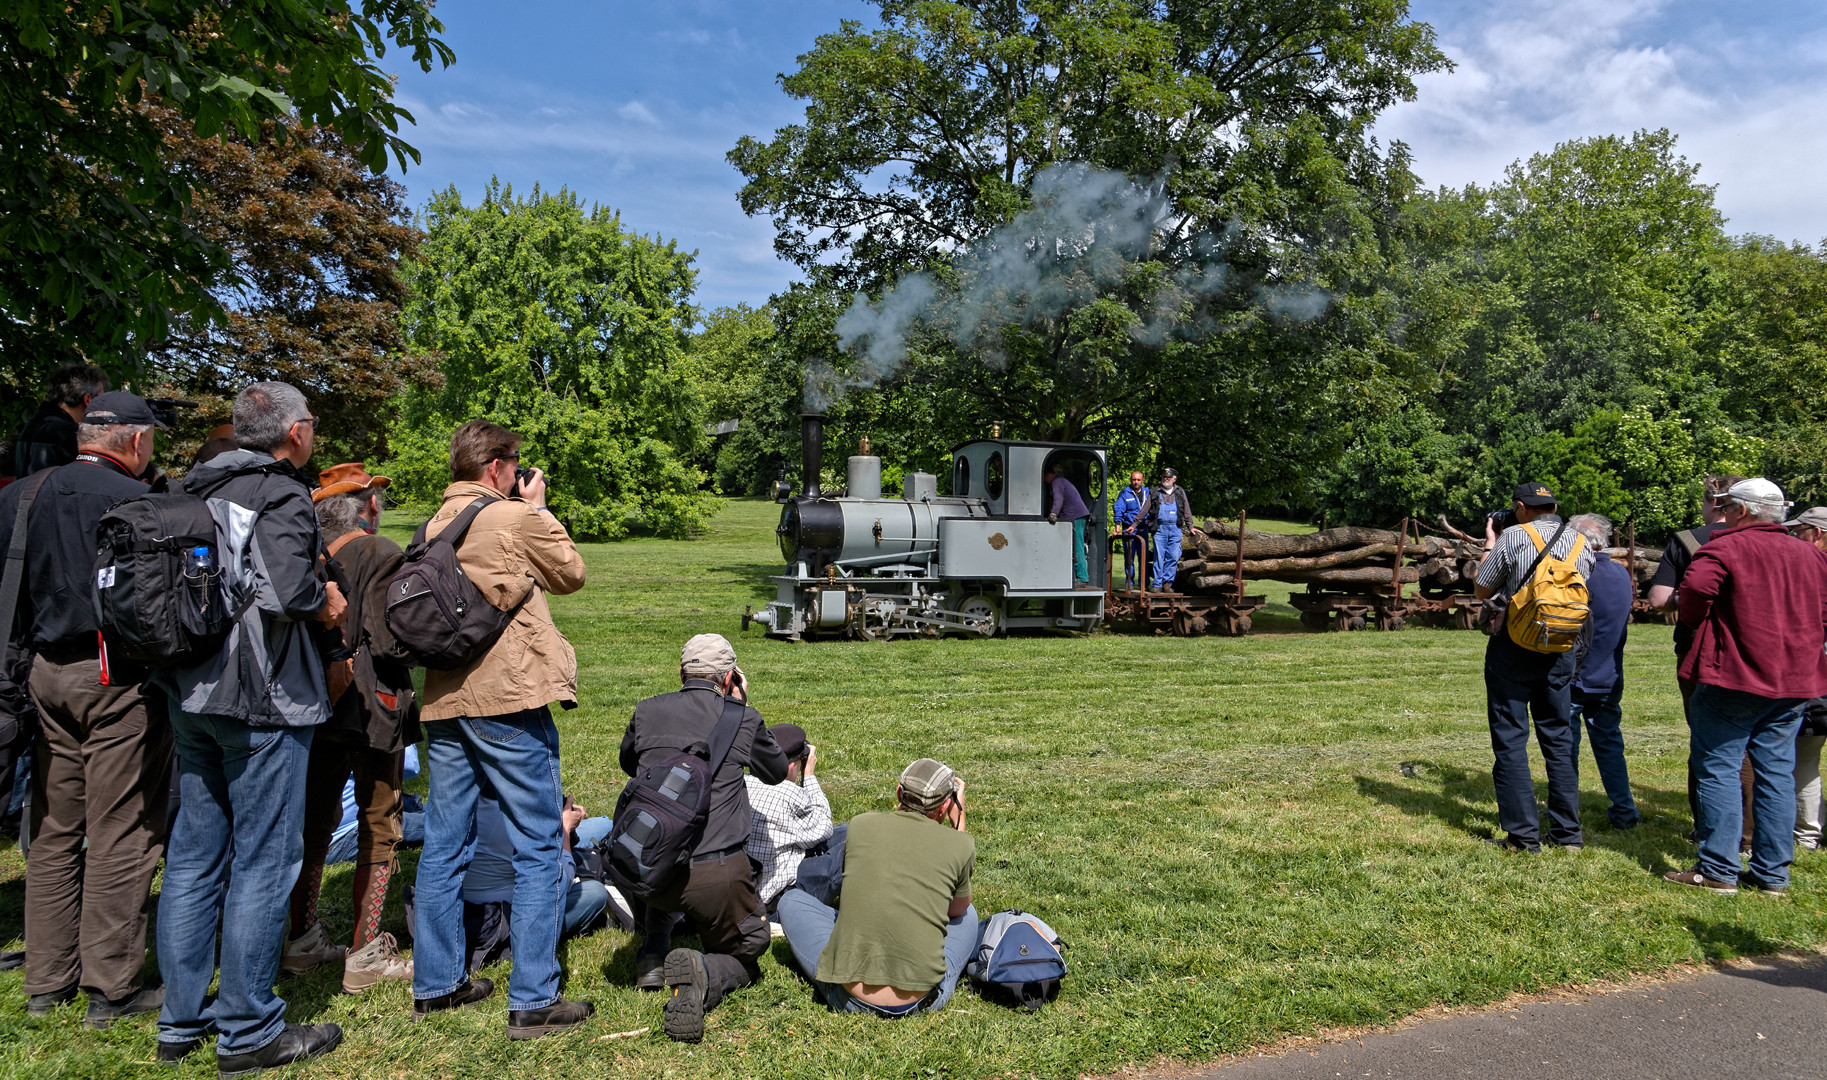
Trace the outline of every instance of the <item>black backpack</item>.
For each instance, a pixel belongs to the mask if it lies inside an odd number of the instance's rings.
[[[710,807],[712,782],[722,766],[743,721],[746,705],[734,699],[726,699],[720,721],[712,733],[707,756],[683,750],[667,754],[639,767],[623,789],[616,806],[611,832],[605,841],[608,873],[627,895],[644,900],[670,885],[675,874],[688,867],[692,852],[703,835]]]
[[[232,478],[269,469],[270,465],[229,474],[201,493],[149,493],[122,500],[101,516],[97,528],[98,549],[91,591],[97,620],[111,656],[122,657],[156,668],[191,667],[220,652],[230,632],[254,601],[254,591],[237,603],[231,600],[216,523],[207,505],[208,495]]]
[[[388,582],[384,623],[401,650],[425,668],[446,670],[464,667],[489,651],[526,601],[505,612],[491,605],[463,571],[457,551],[480,510],[500,499],[481,495],[432,540],[425,539],[429,522],[421,525],[404,554],[404,563]]]

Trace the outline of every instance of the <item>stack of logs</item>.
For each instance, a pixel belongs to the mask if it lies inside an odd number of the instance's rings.
[[[1406,538],[1391,530],[1343,526],[1303,535],[1270,534],[1246,528],[1242,541],[1242,574],[1245,580],[1270,580],[1307,585],[1316,590],[1354,592],[1400,584],[1417,586],[1426,593],[1470,593],[1483,549],[1483,538],[1458,530],[1440,518],[1440,536],[1411,531]],[[1235,524],[1207,520],[1204,529],[1194,529],[1183,554],[1175,587],[1181,592],[1196,594],[1235,589],[1240,531]],[[1660,549],[1635,547],[1634,571],[1639,587],[1651,580],[1661,555]],[[1614,561],[1624,565],[1628,552],[1623,546],[1606,550]],[[1401,570],[1394,565],[1400,552]]]

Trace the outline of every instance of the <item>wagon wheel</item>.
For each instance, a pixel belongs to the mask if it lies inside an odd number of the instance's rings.
[[[1240,637],[1249,634],[1253,625],[1250,615],[1233,612],[1225,612],[1220,616],[1219,627],[1219,632],[1225,636],[1234,637]]]
[[[1343,631],[1360,631],[1365,630],[1367,623],[1366,617],[1362,614],[1354,614],[1344,609],[1340,609],[1338,613],[1338,630]]]
[[[1172,612],[1170,625],[1172,632],[1175,636],[1188,637],[1196,636],[1203,631],[1204,620],[1192,614],[1185,608],[1177,607]]]
[[[1453,623],[1456,628],[1462,630],[1472,630],[1476,628],[1476,612],[1468,606],[1460,605],[1455,608],[1453,616]]]
[[[1403,616],[1399,614],[1387,612],[1377,614],[1376,621],[1377,629],[1381,631],[1394,631],[1401,630],[1405,624]]]

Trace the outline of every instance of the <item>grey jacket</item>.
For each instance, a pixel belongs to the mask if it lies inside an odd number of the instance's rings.
[[[297,470],[265,453],[241,449],[225,453],[192,469],[183,482],[185,492],[205,494],[221,543],[221,568],[232,604],[252,600],[219,654],[195,667],[158,673],[177,706],[190,713],[231,717],[255,727],[301,727],[322,724],[330,714],[323,665],[309,626],[328,598],[318,571],[323,545],[308,486]]]

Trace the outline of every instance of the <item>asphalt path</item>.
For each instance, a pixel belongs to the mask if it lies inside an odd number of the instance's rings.
[[[1211,1080],[1344,1080],[1368,1078],[1415,1080],[1686,1080],[1728,1076],[1775,1080],[1827,1078],[1827,956],[1737,963],[1693,978],[1513,1005],[1421,1022],[1411,1027],[1331,1043],[1298,1045],[1280,1057],[1248,1058],[1190,1075]]]

